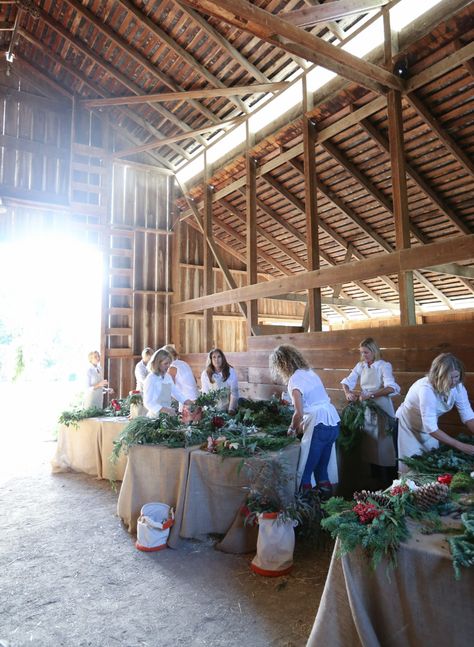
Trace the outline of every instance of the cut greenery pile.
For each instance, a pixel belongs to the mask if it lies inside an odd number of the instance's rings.
[[[179,416],[169,416],[161,413],[155,420],[141,417],[133,420],[125,427],[115,442],[112,457],[116,460],[122,451],[126,453],[130,446],[141,444],[160,444],[169,447],[183,447],[199,445],[205,450],[226,457],[246,457],[269,451],[277,451],[294,442],[294,438],[286,436],[286,431],[292,414],[288,407],[283,407],[275,399],[256,402],[245,399],[243,408],[233,417],[216,409],[222,397],[221,392],[216,390],[208,394],[193,406],[202,406],[202,415],[191,422],[184,423]]]
[[[384,491],[370,492],[364,491],[354,493],[353,502],[336,497],[321,505],[326,515],[320,525],[340,542],[340,556],[360,547],[366,552],[374,569],[385,556],[391,568],[396,565],[398,547],[411,535],[407,522],[410,518],[422,523],[421,532],[427,533],[439,532],[447,535],[451,551],[456,579],[460,577],[462,567],[474,566],[474,461],[463,453],[444,447],[404,460],[411,470],[407,476]],[[442,517],[451,513],[461,516],[463,527],[454,528],[443,524]],[[464,442],[474,443],[473,438],[465,438]]]

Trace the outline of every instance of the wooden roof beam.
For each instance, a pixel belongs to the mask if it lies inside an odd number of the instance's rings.
[[[85,99],[80,102],[85,108],[120,105],[132,105],[153,102],[183,101],[194,98],[203,98],[222,97],[236,95],[245,95],[280,91],[288,87],[291,83],[285,82],[278,83],[256,84],[248,86],[242,86],[228,87],[221,89],[211,89],[205,88],[193,90],[167,93],[159,93],[119,97],[115,97],[104,99]]]
[[[422,100],[414,93],[408,93],[407,99],[418,114],[422,119],[436,134],[442,143],[455,158],[459,163],[470,175],[474,175],[474,163],[445,129],[437,118],[432,115]]]
[[[70,74],[86,87],[88,87],[93,93],[101,94],[103,90],[90,81],[87,76],[78,70],[69,66],[66,61],[56,54],[51,50],[35,39],[32,35],[21,29],[20,36],[29,42],[57,65],[63,67]],[[147,125],[141,122],[136,114],[126,109],[120,108],[121,112],[125,113],[128,118],[137,123],[141,127],[145,128]],[[174,170],[172,166],[163,158],[152,152],[151,157]],[[33,80],[36,75],[45,75],[34,68],[27,62],[22,60],[22,64],[26,65],[30,69],[34,69]],[[132,143],[136,143],[130,133],[126,131],[127,137]],[[111,121],[110,124],[112,128],[118,128],[118,125]]]
[[[63,27],[59,22],[54,19],[42,9],[38,8],[41,17],[48,26],[60,36],[70,45],[88,59],[92,61],[111,77],[136,94],[141,94],[142,89],[123,74],[115,69],[114,66],[96,55],[89,47]],[[153,110],[184,131],[193,129],[183,122],[170,112],[161,106],[157,105],[149,104]],[[186,152],[172,143],[170,146],[180,155],[189,158]],[[64,61],[60,64],[67,69],[73,69]],[[24,35],[27,34],[26,30],[22,29],[20,34]],[[98,94],[103,96],[103,92],[99,92]]]
[[[197,12],[178,0],[172,0],[178,6],[180,10],[189,16],[211,38],[222,50],[227,52],[231,58],[257,80],[263,83],[270,81],[263,73],[244,56],[207,21]]]
[[[144,14],[142,9],[140,9],[129,0],[118,0],[126,8],[129,13],[133,14],[139,24],[144,26],[156,37],[163,42],[183,60],[196,72],[203,77],[213,86],[217,88],[226,88],[225,84],[196,60],[186,49],[182,47],[165,31]],[[248,107],[241,100],[231,96],[230,99],[239,111],[239,112],[248,113]]]
[[[159,80],[173,91],[179,92],[183,89],[173,80],[162,72],[145,57],[136,50],[130,45],[110,27],[105,23],[90,10],[77,0],[65,0],[72,8],[85,18],[99,31],[113,42],[120,50],[131,58],[136,63],[148,71],[154,78]],[[208,119],[215,123],[220,120],[215,114],[197,101],[190,99],[190,105]],[[202,69],[200,68],[201,75],[204,75]],[[141,92],[134,91],[135,94],[140,94]],[[239,111],[243,107],[239,104]],[[215,79],[213,83],[219,83]]]
[[[428,267],[436,262],[447,263],[455,261],[470,260],[474,259],[474,235],[451,238],[424,246],[398,250],[388,254],[377,255],[363,261],[358,261],[295,275],[239,288],[235,290],[217,293],[209,297],[201,297],[172,305],[172,314],[177,315],[197,311],[210,306],[216,307],[233,303],[272,296],[319,287],[349,282],[355,279],[360,280],[372,278],[381,274],[398,274],[402,272],[416,270]]]
[[[280,12],[278,15],[291,24],[298,27],[311,27],[319,23],[339,19],[351,15],[357,15],[383,6],[388,4],[389,0],[333,0],[335,1],[322,5],[316,5],[288,12]]]
[[[251,4],[245,0],[185,0],[186,4],[203,12],[215,16],[289,52],[301,56],[312,62],[319,64],[348,79],[383,94],[389,88],[403,90],[404,85],[401,79],[384,69],[354,56],[301,29],[297,28],[278,17]]]
[[[334,36],[342,42],[345,38],[345,34],[343,29],[339,25],[336,21],[328,21],[327,24],[328,29],[332,32]],[[304,0],[307,5],[311,6],[315,6],[321,4],[321,0]]]

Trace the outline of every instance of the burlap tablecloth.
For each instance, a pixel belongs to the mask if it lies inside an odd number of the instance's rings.
[[[89,418],[79,421],[77,427],[61,425],[58,431],[58,438],[55,455],[51,462],[53,473],[73,471],[85,473],[102,479],[117,480],[122,480],[127,458],[122,454],[116,464],[111,463],[109,459],[113,448],[113,441],[128,423],[128,419],[123,417],[115,418]]]
[[[100,421],[96,418],[89,418],[80,421],[77,428],[70,426],[60,425],[58,432],[58,440],[55,455],[51,462],[53,473],[72,471],[82,472],[93,476],[97,476],[101,470],[101,458],[99,441],[100,427]]]
[[[178,544],[184,506],[184,500],[188,475],[189,459],[196,448],[175,448],[171,449],[160,445],[137,445],[130,447],[127,464],[119,496],[117,507],[117,513],[126,525],[131,533],[136,532],[137,520],[143,505],[152,502],[160,502],[175,507],[175,523],[170,532],[168,545],[174,548]]]
[[[101,458],[98,478],[106,479],[114,481],[122,481],[127,463],[127,455],[121,452],[117,462],[112,462],[110,459],[112,453],[114,441],[129,422],[128,418],[118,417],[116,418],[103,418],[99,419],[101,424],[99,435],[99,446]]]
[[[191,453],[182,523],[180,533],[183,538],[196,538],[208,533],[225,534],[224,538],[217,547],[225,552],[238,553],[254,551],[256,546],[257,529],[243,526],[243,519],[240,512],[247,495],[244,487],[249,483],[245,469],[239,469],[242,464],[242,458],[223,457],[200,450]],[[264,460],[279,460],[286,465],[290,478],[286,486],[290,492],[294,492],[297,467],[300,447],[298,442],[281,451],[269,453]]]
[[[340,559],[335,557],[338,547],[336,543],[324,591],[307,647],[416,647],[447,644],[451,647],[461,647],[472,643],[474,635],[474,615],[473,611],[474,569],[464,569],[460,581],[455,580],[448,544],[442,535],[421,535],[413,525],[413,536],[402,545],[398,553],[398,567],[387,576],[386,564],[382,563],[374,573],[371,569],[368,560],[360,549]]]

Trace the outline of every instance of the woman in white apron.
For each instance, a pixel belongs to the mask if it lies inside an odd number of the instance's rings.
[[[287,390],[294,406],[294,412],[288,434],[294,435],[303,433],[297,476],[297,482],[302,490],[310,489],[313,473],[318,488],[323,495],[331,494],[331,485],[328,468],[335,441],[338,435],[340,418],[327,393],[319,377],[311,369],[301,354],[294,346],[282,345],[273,350],[269,358],[269,367],[275,379],[281,378],[287,382]]]
[[[175,347],[171,344],[163,347],[170,355],[172,360],[168,373],[172,378],[178,389],[186,398],[194,401],[198,396],[198,391],[195,377],[191,368],[188,363],[180,359]]]
[[[113,393],[113,390],[108,388],[108,381],[103,376],[103,371],[100,362],[100,355],[98,351],[92,351],[88,354],[89,366],[86,375],[86,385],[83,404],[84,408],[103,408],[103,396],[104,392]]]
[[[440,441],[474,457],[474,445],[463,443],[450,436],[439,428],[438,421],[439,417],[456,406],[463,422],[467,427],[470,433],[474,435],[474,413],[470,404],[466,390],[463,384],[464,368],[462,364],[456,357],[449,353],[445,353],[436,357],[433,361],[428,375],[416,381],[410,388],[404,401],[397,410],[396,415],[399,421],[398,440],[398,449],[399,459],[416,455],[437,448]],[[400,461],[399,467],[400,473],[405,473],[409,469]]]
[[[186,399],[173,382],[171,376],[167,374],[168,369],[171,363],[171,356],[167,351],[160,349],[155,352],[149,362],[149,373],[144,383],[143,400],[144,405],[148,411],[147,417],[155,418],[161,413],[172,415],[177,414],[171,406],[171,399],[172,397],[182,404],[191,404],[191,400]]]
[[[391,397],[400,393],[400,388],[394,378],[391,364],[381,359],[381,352],[377,343],[371,338],[366,338],[360,344],[361,361],[356,365],[348,377],[344,378],[341,382],[347,401],[352,402],[359,400],[363,401],[371,399],[389,416],[394,417],[394,409]],[[387,418],[375,412],[367,407],[365,412],[364,433],[361,449],[361,456],[363,460],[371,465],[372,476],[388,481],[395,477],[396,463],[395,443],[392,437],[386,433]],[[360,386],[360,393],[354,392],[358,382]]]
[[[237,375],[233,367],[229,365],[224,354],[218,347],[210,351],[208,355],[206,368],[201,375],[201,389],[203,393],[208,393],[212,390],[227,388],[228,394],[218,404],[219,409],[227,411],[232,415],[238,409],[239,391]]]

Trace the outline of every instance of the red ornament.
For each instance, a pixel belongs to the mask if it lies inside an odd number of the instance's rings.
[[[116,399],[112,399],[111,401],[111,405],[114,410],[116,411],[120,411],[121,409],[120,403]]]
[[[437,481],[442,484],[449,486],[451,482],[453,477],[451,474],[447,473],[437,477]]]
[[[409,491],[409,487],[406,485],[396,485],[390,489],[390,495],[393,496],[400,496]]]
[[[382,511],[373,504],[360,502],[353,507],[353,511],[358,515],[360,523],[366,524],[371,522],[382,514]]]
[[[218,416],[214,416],[211,421],[213,426],[217,429],[221,428],[225,425],[225,421],[222,417]]]

